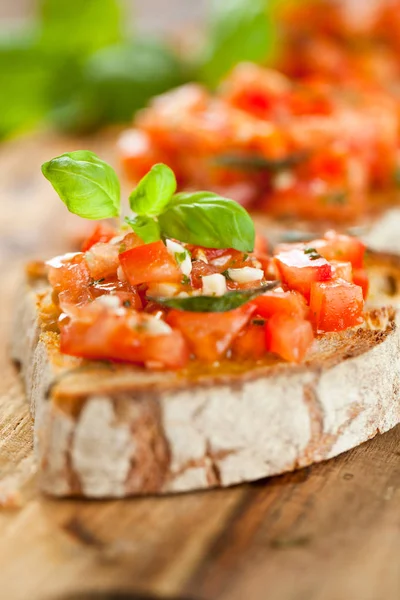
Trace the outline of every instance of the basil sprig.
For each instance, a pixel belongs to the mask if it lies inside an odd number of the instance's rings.
[[[221,296],[192,296],[179,298],[177,297],[168,298],[162,297],[150,297],[151,300],[166,307],[191,312],[226,312],[237,308],[259,296],[266,292],[271,290],[282,284],[280,281],[270,281],[261,287],[247,290],[238,290],[230,291]]]
[[[147,244],[163,238],[172,238],[182,242],[212,248],[231,248],[245,252],[252,252],[255,241],[255,230],[253,222],[246,210],[234,201],[210,192],[200,192],[175,194],[176,186],[175,175],[169,167],[163,164],[157,164],[145,175],[131,194],[129,199],[132,210],[137,214],[133,217],[126,220],[137,235]],[[50,182],[70,211],[82,217],[90,219],[100,219],[118,216],[120,211],[120,185],[113,169],[93,153],[88,151],[77,151],[62,155],[47,162],[42,167],[42,172]]]
[[[161,239],[161,235],[160,228],[158,222],[154,218],[141,215],[132,218],[126,217],[125,221],[130,225],[133,230],[146,244],[150,243],[155,242]]]
[[[155,216],[159,215],[167,206],[176,190],[177,185],[175,176],[172,170],[167,166],[163,164],[156,164],[151,169],[141,180],[137,186],[132,192],[129,198],[130,206],[133,212],[137,213],[138,215]]]
[[[174,196],[164,212],[158,218],[163,235],[188,243],[213,248],[233,248],[240,251],[249,252],[253,250],[255,239],[255,231],[253,221],[245,209],[234,201],[209,192],[197,192],[193,193],[181,193]]]
[[[118,216],[120,212],[120,186],[118,178],[115,172],[111,167],[92,152],[83,150],[64,154],[47,162],[42,165],[42,173],[50,182],[70,212],[88,219],[102,219]]]

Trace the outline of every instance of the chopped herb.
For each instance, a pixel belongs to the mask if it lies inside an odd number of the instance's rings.
[[[322,258],[322,257],[317,251],[315,248],[306,248],[303,252],[307,255],[309,255],[310,260],[316,260]]]
[[[130,308],[131,306],[131,302],[130,300],[126,300],[123,302],[123,306],[127,308]]]
[[[244,253],[243,260],[244,261],[246,261],[249,257],[250,256],[246,253],[245,255]]]
[[[178,253],[175,253],[175,258],[178,263],[179,264],[183,263],[186,258],[188,253],[185,251]]]
[[[103,278],[96,280],[92,280],[89,285],[92,286],[94,286],[100,284],[105,281],[105,280],[104,276]]]
[[[190,283],[190,279],[187,275],[183,275],[182,278],[181,283],[184,285],[189,285]]]
[[[232,279],[229,274],[229,270],[228,269],[224,271],[221,274],[228,280],[232,280]]]
[[[254,319],[253,318],[252,323],[253,325],[262,326],[264,325],[266,321],[263,319],[256,319],[258,318]]]
[[[323,195],[321,198],[321,200],[324,204],[343,205],[347,203],[347,193],[344,191],[335,191],[337,192],[333,192]]]
[[[126,245],[125,243],[121,243],[119,247],[119,253],[122,253],[126,251]]]

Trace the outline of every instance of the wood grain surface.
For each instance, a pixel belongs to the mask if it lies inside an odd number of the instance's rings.
[[[112,134],[101,139],[83,140],[61,139],[44,134],[3,145],[0,150],[0,266],[1,270],[0,431],[0,501],[8,503],[10,507],[0,509],[0,598],[6,600],[70,600],[154,597],[198,600],[398,600],[400,596],[400,427],[334,460],[293,474],[227,490],[169,497],[112,502],[55,501],[41,496],[36,489],[30,418],[16,370],[7,359],[7,338],[15,289],[25,259],[32,256],[47,256],[66,249],[68,239],[79,234],[80,222],[68,215],[40,173],[40,163],[64,151],[87,146],[112,161]]]

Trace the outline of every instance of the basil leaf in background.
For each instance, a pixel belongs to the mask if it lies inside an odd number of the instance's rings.
[[[268,291],[272,290],[282,283],[279,281],[272,281],[262,287],[246,290],[240,290],[228,292],[222,296],[191,296],[183,298],[163,298],[151,297],[150,299],[166,307],[189,312],[226,312],[237,308]]]
[[[116,174],[112,167],[103,161],[92,152],[88,151],[76,151],[70,153],[66,153],[47,162],[42,165],[42,172],[52,185],[70,212],[89,219],[100,219],[118,216],[120,211],[120,185]]]
[[[175,55],[172,50],[165,45],[155,41],[147,40],[126,42],[101,50],[89,58],[84,66],[82,87],[79,101],[81,106],[81,110],[88,119],[85,128],[93,128],[103,123],[114,122],[119,123],[130,122],[135,111],[146,106],[151,98],[183,83],[187,77],[181,62]],[[75,117],[76,123],[85,119]]]
[[[176,239],[182,242],[213,248],[233,248],[240,251],[247,252],[253,251],[255,239],[255,230],[253,221],[245,209],[237,203],[232,200],[224,198],[210,192],[196,192],[194,193],[181,193],[175,195],[163,213],[159,215],[158,220],[162,234],[166,237]]]
[[[207,45],[201,58],[200,79],[209,85],[215,86],[225,74],[239,62],[248,61],[263,63],[274,56],[277,39],[276,24],[274,20],[274,14],[273,3],[267,0],[212,0]]]
[[[161,239],[160,228],[158,224],[155,220],[150,217],[140,215],[133,218],[126,217],[125,220],[131,227],[134,232],[146,243],[151,243],[157,241]]]
[[[3,32],[0,35],[0,140],[14,133],[28,129],[34,126],[43,119],[49,109],[49,102],[47,93],[50,75],[42,55],[38,48],[36,30],[19,30]]]
[[[119,42],[122,38],[122,24],[121,3],[117,0],[41,0],[39,4],[39,12],[41,20],[41,44],[51,52],[57,54],[79,56],[81,59],[106,46]]]
[[[140,181],[129,197],[131,210],[139,215],[157,216],[163,211],[170,201],[176,190],[177,185],[174,172],[165,164],[160,163],[153,166],[151,169]]]
[[[241,155],[237,154],[216,156],[214,163],[218,166],[241,170],[265,170],[273,172],[289,169],[308,159],[308,153],[304,152],[298,152],[286,156],[286,157],[279,159],[268,159],[260,155]]]

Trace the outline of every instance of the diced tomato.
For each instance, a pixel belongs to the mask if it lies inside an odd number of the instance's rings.
[[[269,244],[267,240],[264,235],[263,235],[258,231],[256,231],[254,250],[255,255],[258,256],[258,254],[264,255],[268,255],[269,251]]]
[[[119,264],[119,255],[118,246],[107,243],[100,242],[93,245],[85,255],[86,260],[91,276],[96,280],[101,279],[116,274]]]
[[[331,260],[330,263],[332,267],[332,275],[334,279],[342,279],[349,282],[353,282],[353,271],[351,262],[347,262],[337,261]]]
[[[132,232],[131,232],[124,236],[124,237],[119,245],[119,252],[122,253],[133,248],[144,245],[144,241],[136,234]]]
[[[80,309],[80,315],[67,320],[60,326],[61,334],[60,344],[61,352],[75,356],[93,360],[112,360],[143,364],[151,362],[162,368],[176,369],[184,367],[189,359],[188,347],[181,333],[174,330],[162,335],[148,335],[143,330],[144,315],[138,315],[138,327],[125,316],[120,316],[99,307],[94,307],[93,303]]]
[[[315,258],[316,255],[297,249],[278,254],[275,259],[282,281],[287,284],[290,288],[299,291],[308,299],[310,294],[311,284],[317,281],[326,281],[332,279],[332,269],[328,261],[324,258]]]
[[[202,287],[202,277],[220,272],[218,268],[201,260],[196,260],[192,262],[191,283],[193,287],[198,289]]]
[[[258,324],[251,324],[241,332],[239,334],[233,343],[232,350],[234,359],[247,359],[258,360],[262,358],[266,352],[265,331],[265,326]]]
[[[367,298],[369,289],[369,281],[368,274],[366,270],[366,269],[361,268],[359,269],[353,269],[353,283],[361,287],[363,291],[363,294],[364,300]]]
[[[267,323],[265,331],[266,339],[266,346],[269,351],[277,354],[282,358],[288,361],[299,363],[304,359],[313,342],[314,336],[311,323],[297,316],[289,315],[282,313],[277,313],[271,317]]]
[[[172,310],[167,317],[167,322],[173,327],[180,330],[183,334],[188,343],[191,350],[198,359],[209,362],[213,362],[222,357],[231,346],[234,340],[241,330],[246,326],[255,310],[254,306],[247,304],[237,309],[222,313],[203,313],[187,312],[176,310]]]
[[[77,253],[75,254],[69,254],[55,258],[48,262],[48,279],[56,294],[64,294],[64,301],[71,303],[80,303],[89,301],[91,299],[90,286],[92,279],[83,253]]]
[[[264,318],[269,318],[276,313],[283,313],[298,316],[304,318],[306,317],[309,311],[305,298],[301,293],[294,291],[271,291],[259,296],[252,301],[252,304],[256,306],[256,313]]]
[[[333,260],[342,261],[349,261],[354,268],[362,268],[365,251],[365,246],[363,242],[356,238],[347,235],[339,234],[334,231],[330,231],[325,234],[324,239],[311,241],[309,246],[316,249],[318,253],[329,261]]]
[[[363,298],[363,292],[360,286],[341,280],[334,280],[329,282],[317,282],[312,285],[311,290],[310,305],[311,317],[316,329],[320,332],[339,331],[361,324],[363,320],[362,314],[364,305]]]
[[[162,158],[158,149],[146,132],[135,129],[131,129],[124,132],[120,138],[118,144],[121,162],[125,172],[132,179],[139,180],[151,169],[154,164],[161,162]]]
[[[175,260],[169,253],[162,240],[130,249],[120,254],[119,259],[124,272],[127,279],[131,285],[136,285],[158,281],[159,282],[180,282],[182,278],[182,274]]]
[[[82,247],[82,252],[86,252],[95,244],[100,242],[105,243],[111,240],[116,234],[115,229],[110,225],[106,223],[98,223],[93,230],[89,237],[83,242]]]

